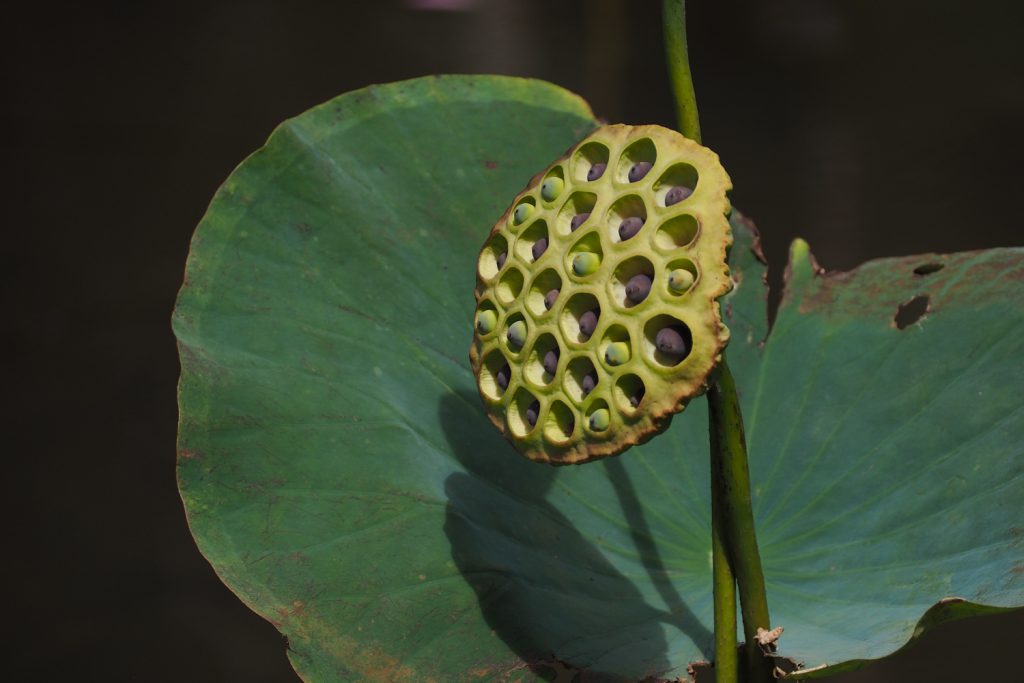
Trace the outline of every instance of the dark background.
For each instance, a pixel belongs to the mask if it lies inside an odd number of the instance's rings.
[[[5,638],[14,648],[14,680],[293,681],[281,637],[220,584],[189,538],[174,479],[177,359],[169,318],[192,231],[221,180],[283,120],[348,89],[436,72],[495,72],[546,78],[581,93],[609,121],[674,125],[662,54],[659,4],[650,0],[558,1],[477,0],[462,11],[429,11],[399,1],[329,2],[251,0],[227,2],[23,4],[3,17],[5,242],[2,253],[4,384],[8,398],[5,460],[8,548]],[[808,239],[825,267],[847,269],[871,257],[1020,245],[1024,104],[1021,2],[704,0],[690,3],[691,48],[705,141],[719,152],[735,183],[734,203],[759,223],[777,284],[787,244],[798,233]],[[844,683],[895,681],[1013,681],[1024,620],[1019,614],[947,626],[905,655],[838,680]]]

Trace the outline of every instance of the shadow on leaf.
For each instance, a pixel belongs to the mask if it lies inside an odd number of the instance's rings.
[[[559,472],[556,468],[527,461],[514,452],[485,418],[476,393],[460,392],[442,397],[439,417],[452,452],[467,471],[450,475],[445,483],[448,500],[445,529],[457,567],[477,595],[483,615],[490,627],[536,674],[548,680],[567,680],[562,662],[583,671],[582,681],[636,680],[661,674],[670,668],[662,623],[670,623],[688,631],[697,643],[709,643],[709,635],[665,582],[654,580],[673,612],[672,616],[647,604],[637,587],[610,564],[598,548],[590,542],[545,498]],[[646,566],[653,577],[662,570],[639,507],[627,479],[615,485],[621,503],[634,502],[626,517],[636,528],[631,529],[639,551],[654,563]]]

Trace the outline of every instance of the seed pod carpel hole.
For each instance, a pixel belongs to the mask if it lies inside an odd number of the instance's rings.
[[[683,214],[667,220],[659,227],[654,236],[654,246],[665,253],[690,246],[698,236],[699,230],[699,223],[693,215]]]
[[[526,307],[533,315],[539,317],[545,315],[556,306],[562,285],[562,279],[556,270],[550,268],[543,271],[536,276],[530,286],[526,298]],[[549,307],[548,300],[552,300]]]
[[[590,358],[586,356],[578,356],[570,360],[566,367],[566,371],[563,378],[563,385],[567,396],[579,405],[597,386],[600,380],[598,372]]]
[[[642,182],[649,177],[651,168],[657,163],[657,150],[654,142],[650,138],[644,137],[633,142],[622,152],[616,165],[614,179],[617,183],[626,184]],[[634,180],[630,179],[630,171],[633,171]]]
[[[546,220],[540,219],[533,222],[515,241],[514,250],[517,258],[526,264],[531,264],[540,259],[547,250],[549,236]],[[543,249],[538,248],[543,243]]]
[[[530,331],[529,326],[522,313],[517,312],[510,315],[506,318],[505,325],[501,328],[502,332],[499,339],[504,348],[514,357],[518,357],[526,344]]]
[[[624,309],[630,309],[646,301],[649,297],[655,275],[655,270],[650,260],[643,256],[635,256],[620,263],[615,270],[608,284],[611,299],[615,305]]]
[[[502,269],[499,265],[499,257],[505,253],[507,262],[507,242],[505,238],[499,234],[494,236],[482,251],[479,258],[478,265],[478,274],[482,281],[488,282],[492,280],[498,273]]]
[[[648,216],[647,208],[643,199],[638,195],[627,195],[615,201],[609,209],[606,221],[608,237],[613,244],[627,241],[636,238],[646,224]]]
[[[692,333],[686,323],[679,319],[668,315],[660,315],[654,317],[645,324],[643,332],[643,343],[644,355],[655,367],[663,369],[671,369],[677,366],[690,355],[693,345]],[[672,347],[667,347],[665,341],[674,341],[679,343]]]
[[[509,215],[509,227],[512,231],[516,231],[533,216],[536,210],[536,200],[532,197],[528,196],[521,199],[516,205]]]
[[[641,378],[634,374],[624,374],[615,383],[613,393],[613,400],[619,411],[628,415],[638,411],[646,393],[646,388]]]
[[[561,354],[559,346],[553,334],[543,334],[536,341],[529,354],[523,370],[524,377],[536,387],[541,388],[550,384],[555,378]],[[553,355],[554,361],[553,367],[551,361]],[[555,372],[550,372],[553,368]]]
[[[613,432],[612,428],[613,415],[607,403],[604,399],[594,399],[587,408],[586,413],[585,429],[593,435],[598,436],[606,436]]]
[[[686,162],[675,164],[662,174],[653,187],[657,205],[664,207],[676,206],[687,200],[696,190],[699,180],[698,170]],[[668,197],[671,191],[672,196]]]
[[[512,435],[519,438],[523,438],[533,431],[540,416],[540,405],[538,399],[531,394],[527,389],[519,388],[513,397],[507,413],[507,422]]]
[[[562,206],[554,223],[554,231],[557,236],[562,237],[568,236],[586,224],[597,202],[597,195],[589,192],[574,192]]]
[[[597,232],[589,232],[578,239],[567,252],[565,265],[566,271],[576,278],[584,280],[594,275],[600,268],[604,256],[600,236]]]
[[[556,166],[549,171],[541,182],[540,187],[540,194],[542,202],[546,205],[549,206],[561,197],[565,188],[564,172],[561,166]]]
[[[507,306],[513,303],[519,296],[522,291],[524,282],[524,277],[521,271],[515,267],[510,267],[502,276],[495,290],[496,296],[501,303]]]
[[[662,285],[671,296],[680,296],[692,290],[696,285],[699,278],[699,272],[695,263],[687,258],[679,258],[669,262],[664,272]]]
[[[628,330],[623,325],[612,324],[605,331],[598,346],[598,353],[600,361],[611,373],[616,368],[626,364],[632,359],[633,347]]]
[[[563,307],[560,319],[560,324],[564,337],[567,341],[578,345],[587,343],[593,334],[600,322],[601,309],[597,298],[590,293],[582,292],[572,296]],[[592,328],[589,323],[591,318],[594,318]]]
[[[567,443],[575,431],[576,425],[575,412],[562,401],[554,400],[550,406],[544,424],[544,436],[550,442],[557,445],[563,445]]]
[[[488,299],[483,299],[479,304],[476,312],[474,325],[478,336],[482,338],[488,338],[497,329],[499,321],[499,313],[494,303]]]
[[[601,169],[602,164],[606,169],[609,162],[609,149],[604,144],[592,141],[583,145],[573,154],[570,166],[572,179],[578,182],[593,182],[599,180],[606,172]]]
[[[500,350],[494,349],[484,359],[481,365],[479,383],[482,394],[491,401],[497,401],[503,396],[511,380],[511,366]]]

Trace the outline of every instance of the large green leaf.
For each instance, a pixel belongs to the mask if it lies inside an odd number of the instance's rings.
[[[496,77],[440,77],[376,87],[344,95],[283,124],[223,185],[196,233],[174,321],[182,358],[179,479],[196,542],[222,578],[246,603],[288,635],[293,665],[308,680],[449,681],[550,679],[565,663],[611,680],[682,674],[690,661],[712,658],[706,416],[704,401],[695,401],[665,434],[610,461],[559,470],[523,460],[485,419],[468,365],[476,254],[493,221],[524,182],[597,124],[583,101],[547,83]],[[846,274],[818,275],[802,243],[795,248],[789,290],[767,344],[762,275],[753,234],[736,215],[732,268],[739,285],[724,303],[732,334],[729,355],[748,419],[755,498],[773,618],[786,628],[780,650],[810,665],[847,663],[885,656],[940,621],[1024,603],[1021,567],[1022,434],[1024,255],[1014,250],[878,261]],[[930,295],[930,312],[903,330],[892,324],[898,306],[918,294]],[[945,266],[926,275],[913,274],[925,262]],[[929,607],[952,595],[972,600]]]

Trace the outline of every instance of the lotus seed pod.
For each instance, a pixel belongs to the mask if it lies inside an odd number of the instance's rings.
[[[686,342],[680,332],[670,327],[662,328],[657,334],[656,339],[656,345],[659,351],[663,353],[675,356],[685,356],[688,350]]]
[[[570,222],[570,231],[574,231],[578,229],[581,225],[589,219],[591,214],[588,212],[584,212],[574,215]]]
[[[632,165],[628,173],[628,180],[631,184],[637,182],[643,179],[650,171],[653,165],[651,162],[641,161]]]
[[[669,273],[668,280],[669,287],[673,292],[680,293],[687,291],[692,285],[694,281],[694,277],[692,273],[685,269],[675,269]]]
[[[625,219],[621,222],[618,231],[620,239],[624,241],[629,239],[636,235],[644,225],[644,219],[636,216],[632,216]]]
[[[513,220],[516,225],[519,225],[526,221],[532,214],[535,207],[531,204],[524,202],[516,207],[513,217]]]
[[[597,431],[605,431],[610,426],[610,412],[606,409],[602,408],[595,411],[590,415],[589,422],[590,429]]]
[[[630,278],[625,287],[625,294],[627,299],[634,304],[640,303],[647,298],[652,285],[652,281],[649,275],[641,273]]]
[[[538,400],[534,400],[526,409],[525,414],[526,421],[530,427],[535,426],[539,416],[540,405]]]
[[[561,193],[564,187],[564,181],[558,177],[548,177],[543,183],[541,189],[541,195],[544,200],[550,202],[555,200]]]
[[[548,248],[548,243],[547,238],[541,237],[532,245],[532,255],[534,260],[539,259]]]
[[[600,258],[597,254],[589,252],[582,252],[575,255],[572,263],[573,271],[579,276],[583,277],[596,272],[600,265]]]
[[[585,311],[580,317],[578,323],[579,329],[581,334],[588,338],[593,334],[596,329],[599,318],[600,311],[596,309]]]
[[[480,334],[488,334],[493,331],[497,323],[497,316],[494,310],[483,310],[478,313],[476,327]]]
[[[555,350],[549,350],[545,355],[542,362],[542,365],[546,373],[550,375],[554,375],[556,374],[559,357],[559,353]]]
[[[554,305],[557,300],[561,290],[555,289],[551,289],[545,294],[543,302],[546,310],[550,310]]]
[[[520,320],[510,325],[507,332],[507,338],[509,345],[515,349],[521,348],[525,344],[527,333],[527,326],[524,321]]]
[[[686,199],[692,195],[693,191],[692,189],[684,186],[675,186],[668,191],[665,196],[665,203],[666,207],[672,206]]]
[[[619,453],[657,434],[688,401],[704,392],[730,335],[721,318],[718,301],[732,285],[725,259],[731,239],[728,222],[730,180],[713,152],[674,132],[657,126],[612,125],[599,128],[531,179],[485,237],[477,268],[476,311],[470,357],[488,417],[521,454],[537,461],[560,465],[582,463]]]

